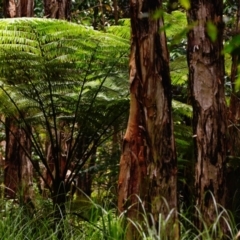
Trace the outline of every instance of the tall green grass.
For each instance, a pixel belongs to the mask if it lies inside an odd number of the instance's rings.
[[[147,213],[143,208],[141,222],[137,222],[130,219],[126,219],[124,214],[118,216],[115,209],[111,208],[106,205],[104,207],[90,199],[87,199],[87,203],[79,202],[73,209],[73,204],[67,204],[67,217],[55,228],[53,227],[54,223],[52,208],[49,204],[43,201],[38,204],[34,212],[30,213],[25,211],[26,209],[11,201],[2,199],[0,202],[0,240],[57,240],[59,235],[58,232],[63,225],[64,229],[62,239],[71,240],[122,240],[126,239],[126,229],[129,224],[135,227],[139,234],[140,239],[147,240],[165,240],[166,231],[169,231],[169,222],[174,211],[169,210],[169,215],[164,219],[160,213],[157,225],[151,214]],[[223,208],[216,203],[216,218],[214,223],[209,228],[203,220],[200,211],[196,211],[198,217],[202,222],[203,226],[203,230],[199,231],[194,225],[192,220],[186,217],[186,213],[179,213],[179,221],[181,232],[180,240],[198,240],[202,239],[206,240],[235,239],[238,231],[232,216]],[[224,222],[229,230],[227,236],[221,229],[221,222]],[[171,229],[175,227],[173,225]]]
[[[79,211],[75,210],[71,212],[71,205],[67,203],[67,208],[68,210],[67,215],[58,225],[54,227],[53,211],[43,201],[33,213],[29,214],[24,207],[20,207],[19,205],[8,200],[1,200],[0,209],[1,209],[0,216],[0,240],[21,240],[25,239],[38,240],[57,240],[59,235],[59,230],[63,232],[62,239],[71,240],[117,240],[124,239],[124,230],[122,227],[122,223],[123,217],[116,214],[114,209],[106,210],[102,207],[91,200],[87,205],[81,204],[85,207],[79,206]],[[64,230],[62,231],[62,226]]]

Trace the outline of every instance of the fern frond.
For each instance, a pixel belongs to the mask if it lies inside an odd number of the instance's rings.
[[[173,111],[180,115],[189,117],[190,119],[192,116],[192,106],[186,104],[175,100],[173,100],[172,103]]]

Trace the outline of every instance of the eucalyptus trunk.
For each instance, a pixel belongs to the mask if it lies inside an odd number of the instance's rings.
[[[4,177],[5,191],[5,195],[7,198],[14,199],[20,196],[20,201],[25,204],[31,203],[33,198],[33,167],[30,161],[29,157],[31,154],[31,142],[28,137],[26,133],[26,129],[19,127],[15,121],[11,118],[6,118],[5,122],[6,126],[6,143],[5,164]],[[32,130],[28,127],[27,131],[29,132]]]
[[[61,19],[70,20],[71,14],[71,0],[44,0],[44,13],[45,17],[50,18]]]
[[[196,219],[196,225],[199,229],[203,228],[202,223],[204,220],[208,227],[216,220],[216,208],[215,201],[225,207],[226,187],[226,133],[227,129],[226,124],[226,107],[224,89],[224,59],[222,54],[223,44],[223,23],[222,18],[223,4],[223,0],[192,0],[190,9],[188,12],[188,21],[192,28],[188,34],[188,55],[189,77],[193,110],[193,136],[195,144],[195,157],[196,161],[195,172],[195,187],[196,207],[200,210],[203,219]],[[214,26],[216,27],[217,31],[207,31]],[[211,34],[217,34],[216,39],[213,35],[210,39]]]
[[[171,111],[171,83],[169,71],[169,54],[167,48],[165,32],[161,30],[164,26],[162,17],[154,18],[153,14],[162,7],[162,1],[136,0],[130,0],[131,28],[132,32],[130,62],[130,112],[127,129],[123,141],[123,148],[120,163],[120,172],[118,186],[118,206],[120,213],[127,209],[127,216],[135,220],[140,220],[140,213],[142,208],[145,208],[146,212],[151,213],[157,226],[160,214],[165,218],[169,215],[169,209],[173,210],[171,224],[164,234],[171,239],[178,239],[178,225],[173,225],[177,217],[177,165],[173,132],[173,125]],[[133,232],[128,235],[130,239],[136,238]],[[133,228],[129,231],[134,231]]]
[[[33,17],[34,15],[34,0],[18,0],[20,1],[12,0],[4,0],[3,3],[3,9],[4,17],[8,18],[21,17]]]

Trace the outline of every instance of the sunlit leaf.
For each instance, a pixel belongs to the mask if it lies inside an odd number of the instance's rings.
[[[230,53],[230,54],[234,51],[238,52],[238,51],[240,47],[240,35],[236,35],[238,36],[233,37],[230,41],[225,44],[224,49],[224,53]]]
[[[186,10],[190,9],[190,1],[188,0],[181,0],[179,1],[181,5],[181,6],[185,8]]]
[[[238,92],[239,92],[240,88],[240,76],[238,76],[238,77],[235,81],[235,91]],[[238,65],[238,73],[240,71],[240,67]]]
[[[157,19],[163,16],[164,12],[162,9],[158,9],[158,10],[154,12],[153,17],[155,19]]]
[[[216,41],[218,32],[218,30],[216,26],[216,25],[211,22],[208,22],[207,25],[207,33],[211,40],[211,41],[215,42],[213,41]]]

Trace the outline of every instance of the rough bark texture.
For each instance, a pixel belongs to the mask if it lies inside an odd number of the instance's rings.
[[[120,171],[118,187],[119,192],[118,203],[118,207],[120,212],[128,209],[128,216],[137,219],[139,212],[143,206],[148,213],[152,214],[157,224],[160,212],[165,217],[169,214],[168,209],[176,209],[172,216],[175,222],[177,208],[176,159],[171,110],[171,87],[169,71],[169,58],[164,31],[159,31],[163,26],[163,18],[153,19],[151,15],[158,9],[161,8],[161,1],[137,0],[130,0],[131,25],[132,31],[130,63],[130,114],[126,133],[123,142],[123,149],[120,164]],[[173,224],[168,232],[170,239],[177,239],[177,237],[172,235]],[[138,195],[142,201],[142,207],[137,196]],[[167,207],[163,199],[165,199],[168,205]]]
[[[70,20],[71,12],[71,0],[44,0],[44,13],[45,17],[49,18],[62,19]]]
[[[4,16],[4,17],[8,18],[21,17],[33,17],[34,13],[34,0],[21,0],[17,1],[13,0],[4,0],[3,8]]]
[[[118,1],[117,0],[113,0],[114,13],[115,25],[118,25],[118,18],[119,20],[118,10],[119,6],[118,8]]]
[[[195,143],[196,162],[195,175],[196,205],[201,212],[204,221],[209,225],[214,222],[216,216],[215,207],[210,191],[213,195],[215,201],[225,207],[225,198],[226,194],[225,187],[226,159],[226,108],[224,92],[224,61],[221,53],[222,49],[223,29],[222,16],[223,4],[222,0],[191,0],[191,8],[188,13],[188,18],[189,24],[194,24],[193,28],[189,31],[188,38],[188,54],[189,76],[193,109],[193,135]],[[209,37],[206,29],[209,22],[213,23],[218,29],[216,41],[212,42]],[[196,220],[196,224],[201,230],[202,226],[202,221]]]
[[[6,118],[6,145],[5,168],[4,174],[5,192],[5,196],[8,198],[15,199],[19,193],[21,199],[25,203],[31,202],[33,195],[33,168],[28,156],[32,155],[31,154],[31,143],[24,130],[18,127],[16,123],[10,118]]]

